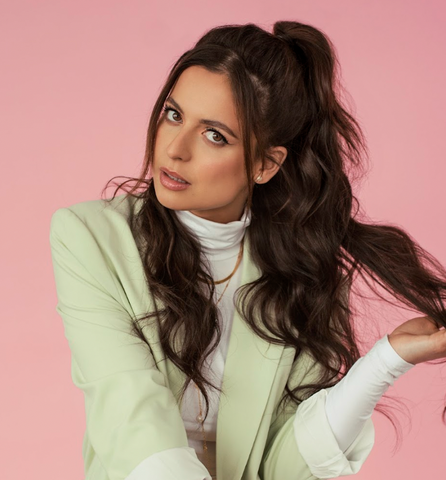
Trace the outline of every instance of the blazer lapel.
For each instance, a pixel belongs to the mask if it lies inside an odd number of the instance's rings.
[[[241,478],[255,439],[267,402],[272,384],[285,346],[271,344],[262,339],[251,330],[235,310],[233,321],[223,379],[223,393],[220,398],[217,425],[217,478],[236,480]],[[252,261],[248,241],[245,236],[244,254],[242,277],[242,286],[260,277],[261,273]]]
[[[222,383],[223,393],[220,397],[217,424],[217,478],[222,479],[240,480],[247,462],[261,421],[284,348],[283,346],[268,343],[253,333],[235,310],[229,342],[228,351]],[[159,339],[153,328],[145,328],[144,332],[151,344],[158,368],[165,374],[171,389],[177,400],[185,379],[185,374],[169,360],[165,361],[163,353],[159,345]],[[261,273],[251,259],[249,242],[245,236],[242,278],[242,286],[260,277]],[[145,283],[141,269],[141,278],[135,287],[135,292],[130,292],[134,304],[138,304],[140,310],[145,312],[152,301],[143,287]]]

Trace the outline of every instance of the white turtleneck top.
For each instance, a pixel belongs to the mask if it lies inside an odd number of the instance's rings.
[[[294,425],[297,444],[311,471],[313,465],[319,465],[312,473],[320,478],[332,478],[329,473],[320,470],[320,459],[312,457],[307,452],[317,452],[318,448],[310,449],[304,448],[307,442],[324,445],[324,438],[318,438],[318,432],[311,432],[311,436],[306,436],[299,427],[300,423],[299,414],[311,415],[315,395],[325,393],[325,409],[328,421],[340,449],[345,452],[360,432],[382,395],[395,380],[414,366],[400,357],[390,344],[387,334],[376,342],[372,349],[355,363],[344,378],[334,386],[311,396],[297,407]],[[186,391],[181,406],[181,412],[187,434],[189,447],[174,448],[151,455],[135,468],[125,480],[214,480],[216,476],[216,432],[219,394],[212,389],[210,393],[210,409],[204,425],[208,454],[204,456],[202,429],[197,417],[200,411],[198,390],[191,381]],[[213,278],[222,279],[229,275],[234,268],[240,249],[240,243],[251,220],[250,211],[245,211],[241,219],[225,224],[209,221],[187,211],[176,211],[177,218],[196,235],[201,244],[204,256],[208,260]],[[222,336],[218,347],[207,360],[207,378],[221,388],[234,311],[234,292],[240,286],[243,259],[225,291],[226,283],[216,285],[216,301],[223,295],[218,305],[221,315]],[[200,393],[203,414],[205,407],[204,397]]]

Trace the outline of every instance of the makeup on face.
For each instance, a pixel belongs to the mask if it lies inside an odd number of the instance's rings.
[[[190,185],[187,181],[178,174],[167,169],[163,167],[160,170],[160,182],[162,185],[170,190],[174,190],[176,191],[183,190],[187,189]]]
[[[240,134],[237,129],[238,121],[236,108],[230,83],[224,75],[215,73],[198,66],[192,66],[182,72],[170,96],[166,99],[157,132],[152,169],[154,177],[155,190],[158,200],[163,206],[172,210],[186,210],[209,220],[224,223],[240,218],[247,195],[247,181],[244,160],[244,152]]]

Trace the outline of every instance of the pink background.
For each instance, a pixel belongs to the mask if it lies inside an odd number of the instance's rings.
[[[285,1],[141,1],[0,1],[1,107],[1,161],[2,277],[1,368],[0,469],[2,478],[79,480],[83,475],[81,444],[85,424],[82,393],[71,383],[69,350],[58,313],[49,245],[49,222],[53,210],[79,201],[98,198],[106,181],[115,175],[137,175],[143,157],[146,128],[152,104],[173,62],[210,27],[226,23],[256,23],[270,30],[273,21],[287,19],[313,24],[327,33],[336,46],[342,68],[342,78],[354,102],[356,114],[367,136],[372,166],[369,175],[356,192],[364,209],[373,220],[394,223],[406,229],[418,242],[445,265],[446,261],[445,179],[446,73],[445,59],[446,36],[446,8],[442,1]],[[411,426],[402,414],[404,441],[399,451],[393,455],[394,436],[390,423],[375,411],[376,445],[356,479],[444,479],[444,450],[446,430],[440,419],[446,387],[444,367],[421,364],[402,376],[388,392],[403,397],[411,412]],[[389,333],[396,325],[418,314],[373,302],[364,305],[364,321],[371,324],[370,335]],[[373,330],[373,321],[379,322],[379,331]]]

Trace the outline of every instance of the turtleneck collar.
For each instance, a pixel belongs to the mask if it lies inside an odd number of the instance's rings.
[[[226,224],[211,221],[198,216],[186,210],[175,210],[178,219],[192,231],[198,238],[202,246],[204,254],[211,255],[214,259],[223,259],[223,257],[229,258],[238,254],[240,243],[245,233],[246,228],[250,225],[251,219],[251,213],[246,208],[240,220],[230,222]]]

